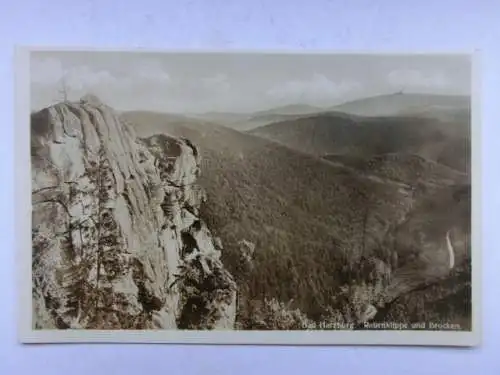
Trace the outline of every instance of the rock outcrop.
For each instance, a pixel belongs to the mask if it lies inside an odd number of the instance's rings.
[[[247,240],[242,240],[238,242],[240,253],[240,257],[242,262],[249,268],[253,268],[253,262],[255,250],[255,244]]]
[[[195,184],[200,171],[198,150],[189,140],[157,135],[144,139],[137,139],[133,131],[121,122],[114,111],[94,97],[84,97],[81,101],[59,103],[32,115],[31,146],[32,172],[32,233],[33,328],[45,329],[234,329],[236,288],[232,277],[225,269],[220,259],[220,247],[199,215],[199,208],[206,198],[203,190]]]

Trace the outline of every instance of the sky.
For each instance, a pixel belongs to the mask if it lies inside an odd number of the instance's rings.
[[[84,51],[38,51],[31,54],[31,110],[41,109],[62,99],[64,86],[68,100],[76,100],[86,94],[93,94],[118,110],[147,110],[163,112],[187,113],[222,112],[251,112],[285,105],[300,104],[327,107],[351,100],[369,96],[393,93],[397,91],[439,94],[470,95],[471,73],[470,57],[463,55],[402,55],[320,54],[188,53],[163,53]]]

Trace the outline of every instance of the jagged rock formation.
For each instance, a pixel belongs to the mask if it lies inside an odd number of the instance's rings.
[[[247,240],[242,240],[238,242],[240,253],[241,261],[246,264],[249,268],[253,268],[253,261],[255,249],[255,244]]]
[[[220,261],[220,243],[214,239],[206,225],[199,217],[199,207],[206,198],[202,189],[195,184],[200,171],[198,150],[189,140],[156,135],[146,139],[137,139],[133,131],[121,122],[113,110],[94,97],[84,97],[81,101],[60,103],[32,115],[31,157],[32,161],[33,327],[44,329],[234,329],[236,288],[232,277]]]

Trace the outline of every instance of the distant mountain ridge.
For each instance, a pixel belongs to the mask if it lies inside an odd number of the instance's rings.
[[[253,112],[244,113],[232,112],[211,112],[189,115],[195,119],[209,121],[237,130],[243,131],[271,123],[276,121],[297,118],[302,116],[322,112],[326,109],[307,105],[296,104],[294,105],[289,105]]]
[[[355,100],[330,107],[330,109],[360,116],[394,116],[408,114],[414,115],[423,112],[427,112],[431,108],[444,110],[461,110],[470,108],[470,96],[437,95],[412,93],[394,93],[394,94],[374,96]]]
[[[346,154],[366,157],[382,154],[403,152],[416,154],[428,159],[445,165],[463,172],[470,171],[470,118],[466,116],[455,120],[436,119],[432,117],[418,116],[392,116],[366,117],[332,113],[322,113],[289,120],[274,122],[270,124],[250,130],[249,133],[274,141],[300,151],[319,156],[330,154]]]
[[[212,122],[240,131],[247,131],[276,122],[285,121],[317,115],[338,114],[336,115],[371,117],[404,116],[452,119],[470,116],[470,97],[466,96],[436,95],[412,93],[396,93],[394,94],[386,94],[358,99],[335,105],[324,107],[302,104],[292,104],[250,112],[212,112],[189,114],[190,118]]]

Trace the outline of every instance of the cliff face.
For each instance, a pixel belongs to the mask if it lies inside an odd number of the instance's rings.
[[[85,97],[80,102],[60,103],[32,115],[31,157],[32,161],[33,327],[45,329],[81,328],[86,329],[234,329],[236,285],[220,261],[221,247],[199,216],[199,207],[206,198],[204,192],[195,182],[200,172],[198,150],[189,140],[156,135],[146,139],[137,139],[131,129],[121,122],[113,110],[93,97]]]

